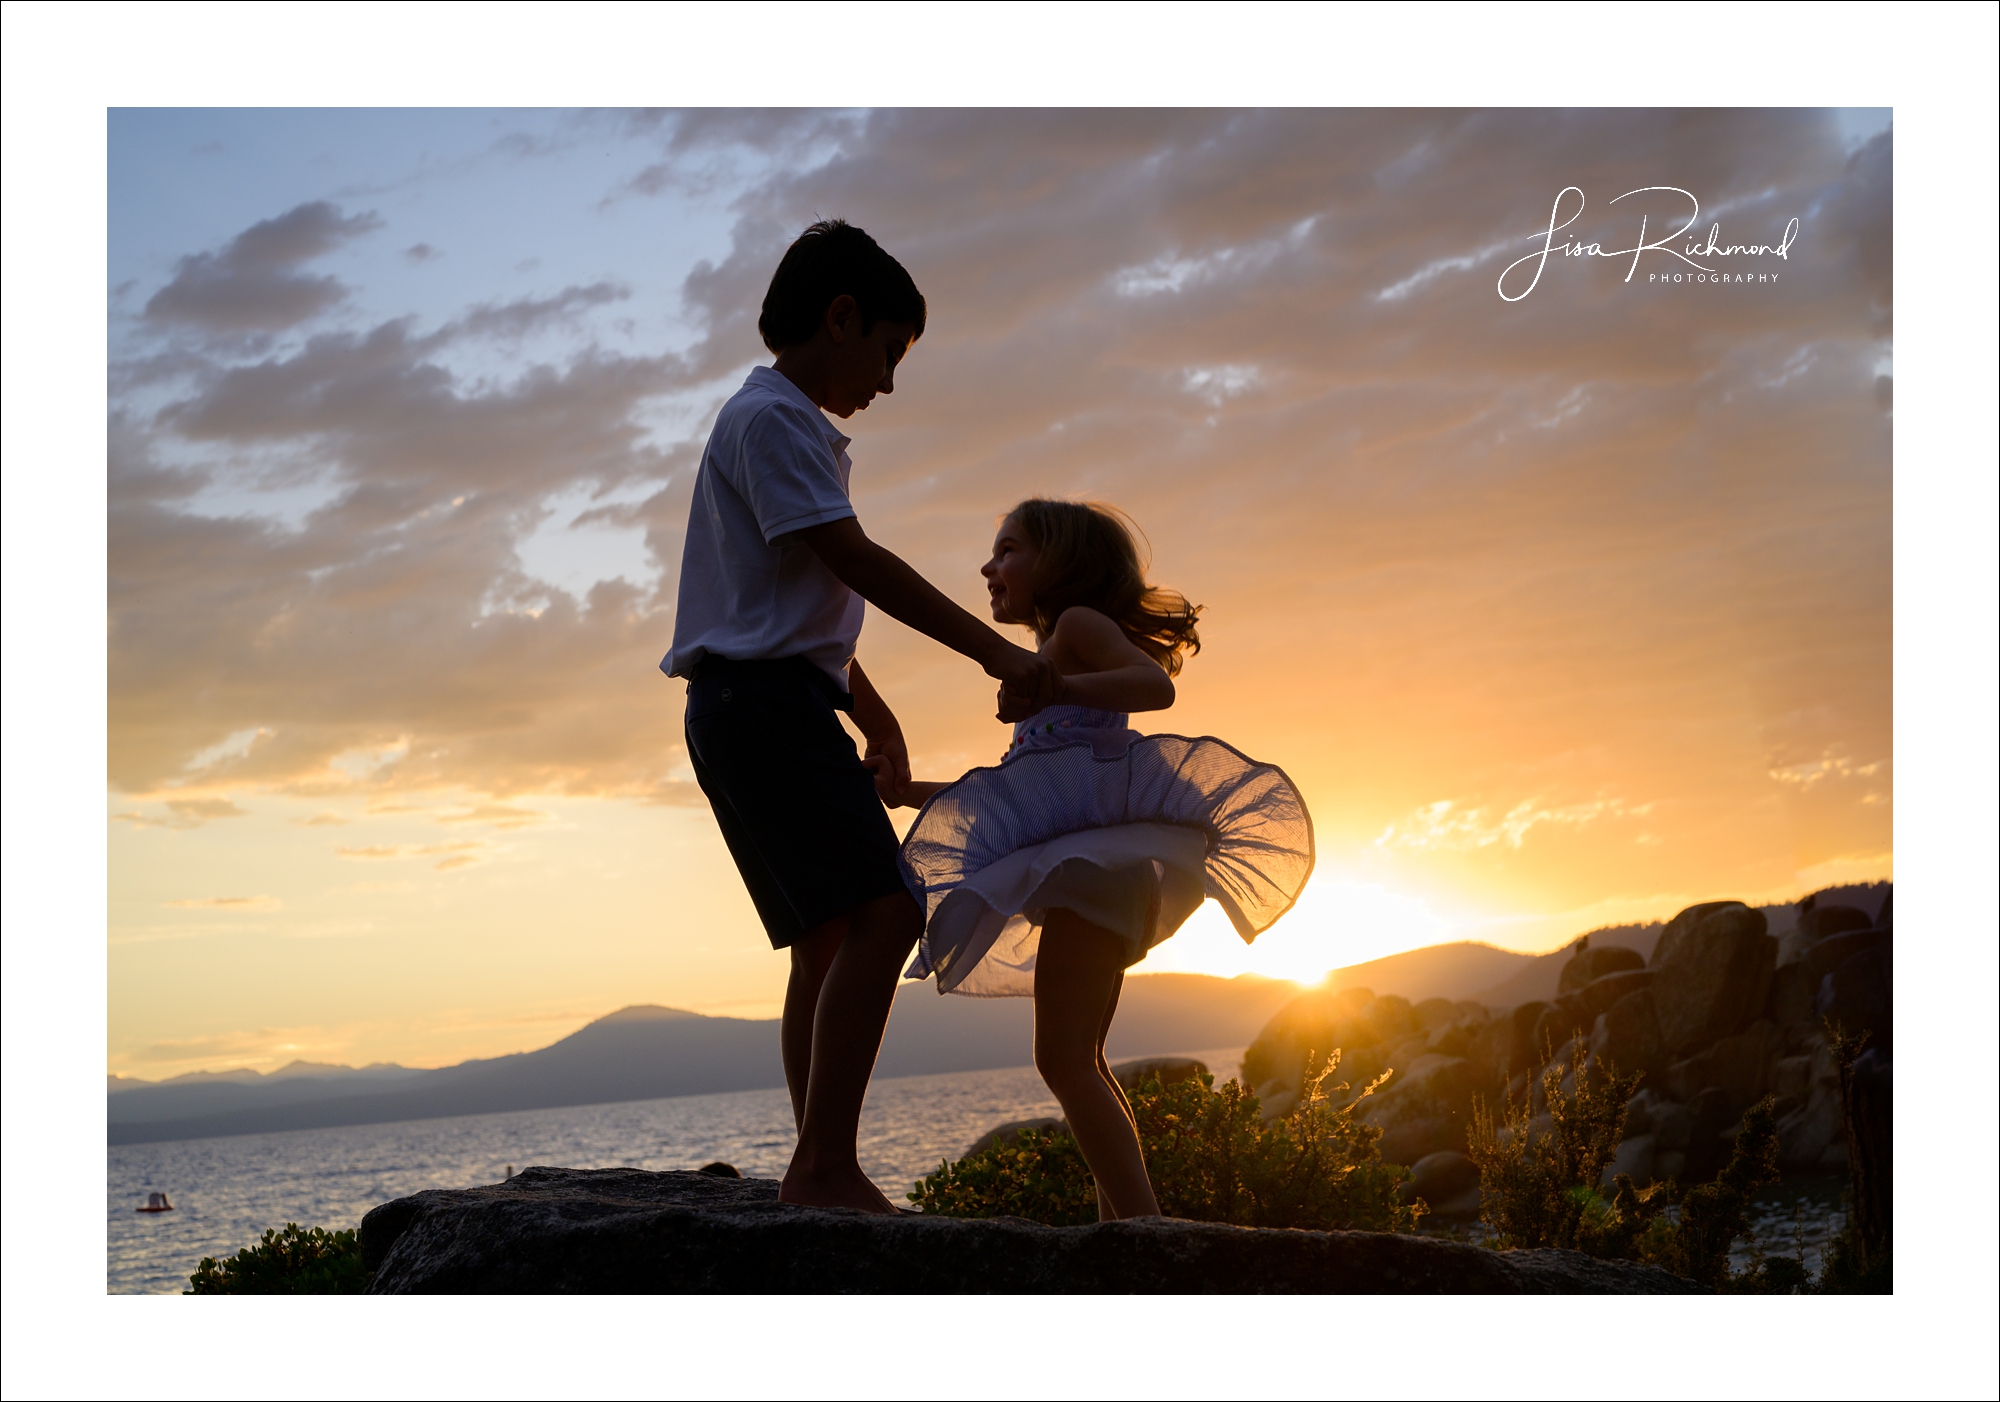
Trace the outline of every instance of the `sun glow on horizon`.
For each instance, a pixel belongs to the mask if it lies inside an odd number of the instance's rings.
[[[1456,924],[1435,912],[1425,900],[1375,884],[1344,878],[1323,878],[1310,881],[1295,907],[1253,943],[1246,946],[1213,899],[1205,903],[1170,940],[1154,950],[1134,973],[1188,972],[1229,978],[1248,973],[1316,985],[1332,970],[1455,938]]]

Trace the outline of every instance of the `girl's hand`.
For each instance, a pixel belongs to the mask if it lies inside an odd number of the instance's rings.
[[[889,808],[920,808],[940,789],[946,787],[945,782],[905,779],[899,786],[894,782],[889,760],[884,755],[863,760],[873,775],[879,799]]]

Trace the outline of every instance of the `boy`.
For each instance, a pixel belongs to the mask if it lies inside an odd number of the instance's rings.
[[[673,646],[661,669],[689,680],[685,735],[693,767],[774,948],[792,952],[780,1042],[799,1138],[779,1200],[890,1213],[896,1210],[860,1170],[856,1152],[858,1116],[902,965],[922,927],[922,915],[900,878],[895,837],[867,768],[834,713],[846,709],[899,788],[909,781],[908,755],[898,723],[853,656],[866,602],[974,660],[1002,684],[1008,718],[1040,708],[1057,684],[1049,666],[950,601],[895,555],[867,539],[848,500],[849,442],[819,411],[846,419],[892,389],[896,365],[925,328],[926,304],[906,271],[861,230],[835,219],[812,224],[786,252],[768,289],[757,326],[776,364],[757,368],[720,411],[697,473],[684,552]]]

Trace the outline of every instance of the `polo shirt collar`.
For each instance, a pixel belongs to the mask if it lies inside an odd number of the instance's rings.
[[[851,438],[841,433],[824,414],[788,377],[769,366],[757,366],[750,371],[749,381],[779,394],[812,413],[825,430],[827,438],[834,451],[843,452],[852,442]]]

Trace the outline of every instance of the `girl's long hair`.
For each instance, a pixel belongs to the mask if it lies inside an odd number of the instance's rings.
[[[1171,675],[1178,675],[1186,655],[1200,651],[1196,622],[1201,609],[1176,591],[1148,585],[1136,538],[1144,538],[1126,514],[1108,504],[1034,498],[1021,502],[1009,515],[1039,551],[1031,582],[1034,599],[1033,629],[1043,637],[1049,636],[1062,612],[1075,605],[1093,608],[1116,621],[1129,640]]]

